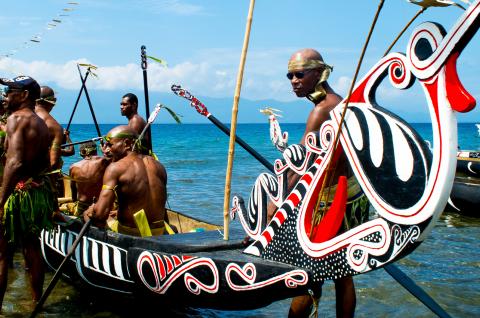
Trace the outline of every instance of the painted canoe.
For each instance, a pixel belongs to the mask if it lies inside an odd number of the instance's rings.
[[[184,303],[189,306],[225,309],[250,309],[263,307],[274,301],[306,293],[310,289],[316,290],[313,284],[313,273],[308,270],[244,254],[242,241],[246,235],[241,231],[231,232],[229,241],[225,241],[219,231],[222,227],[193,218],[177,212],[169,211],[170,223],[186,233],[145,238],[134,237],[107,231],[91,226],[64,269],[64,275],[74,281],[80,281],[89,286],[136,297],[159,299],[163,301],[173,300],[177,304]],[[41,248],[45,261],[53,270],[57,269],[82,227],[82,221],[65,215],[68,222],[57,224],[54,230],[41,233]]]
[[[350,97],[330,112],[331,119],[323,123],[318,132],[307,134],[304,145],[286,146],[280,159],[275,160],[275,174],[263,173],[257,178],[248,201],[238,196],[233,197],[231,216],[237,216],[245,232],[232,230],[230,241],[224,241],[217,230],[142,238],[113,233],[92,227],[81,241],[67,267],[66,274],[92,286],[126,294],[180,301],[190,306],[230,309],[248,309],[264,306],[274,301],[313,291],[322,281],[361,274],[378,269],[411,253],[427,238],[447,204],[454,183],[457,160],[457,124],[455,112],[469,112],[475,107],[475,98],[461,85],[456,68],[457,59],[480,26],[480,0],[475,0],[448,33],[438,23],[424,22],[413,30],[405,54],[393,52],[381,58],[356,85]],[[326,213],[317,225],[312,222],[317,200],[330,166],[330,159],[345,155],[361,189],[376,212],[376,217],[343,232],[336,231],[345,214],[346,194],[346,181],[339,182],[332,201],[324,205]],[[432,151],[418,133],[405,121],[377,103],[376,96],[378,89],[387,78],[394,89],[407,90],[417,81],[423,90],[432,121],[433,145]],[[57,268],[82,226],[81,221],[73,220],[41,235],[42,254],[51,268]],[[291,190],[287,190],[287,175],[292,170],[301,177]],[[267,202],[273,202],[278,208],[271,219],[267,221]],[[241,244],[246,232],[252,241],[246,247]]]

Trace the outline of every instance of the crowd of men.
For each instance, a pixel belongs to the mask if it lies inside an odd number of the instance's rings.
[[[2,186],[0,192],[0,236],[0,309],[6,289],[9,259],[12,255],[9,251],[9,245],[21,242],[33,292],[33,300],[39,300],[42,292],[44,277],[44,265],[40,252],[38,236],[41,230],[52,228],[52,213],[58,209],[57,197],[62,192],[58,172],[63,163],[61,157],[75,153],[73,147],[61,147],[70,141],[67,134],[50,113],[56,102],[54,91],[48,86],[41,87],[32,77],[20,76],[13,79],[0,79],[0,83],[6,87],[0,110],[0,150],[3,154],[0,165],[3,169]],[[148,233],[155,235],[164,234],[167,217],[165,208],[167,189],[167,173],[162,164],[151,155],[151,140],[138,140],[139,136],[148,125],[138,113],[138,98],[130,93],[123,96],[120,105],[121,114],[128,119],[128,125],[116,126],[102,140],[102,155],[98,154],[97,145],[92,142],[83,144],[80,148],[82,160],[72,165],[69,170],[75,207],[73,213],[85,220],[91,219],[96,226],[131,235],[142,236]],[[287,77],[297,97],[308,98],[313,104],[301,143],[309,132],[318,131],[323,122],[329,119],[329,112],[343,99],[328,85],[327,80],[332,68],[324,62],[320,53],[312,49],[303,49],[294,53],[289,60]],[[335,280],[337,304],[337,317],[350,317],[354,315],[356,299],[353,278],[347,277]],[[294,297],[289,313],[289,317],[309,317],[313,303],[318,303],[319,295]],[[352,174],[346,159],[342,157],[337,164],[337,173],[349,178]],[[289,189],[293,188],[300,176],[289,173]],[[348,219],[340,231],[344,231],[357,224],[349,224]],[[269,204],[269,215],[273,214],[276,208]],[[348,213],[358,214],[351,207],[347,207]],[[362,210],[358,220],[366,213]]]
[[[40,87],[36,80],[28,76],[19,76],[12,79],[0,78],[0,84],[4,86],[0,108],[0,165],[2,169],[0,195],[0,309],[6,291],[9,266],[15,246],[21,246],[34,301],[38,301],[42,295],[45,271],[45,266],[41,253],[39,235],[42,230],[51,228],[59,206],[58,197],[63,195],[62,156],[72,156],[75,150],[69,137],[69,132],[64,130],[50,113],[56,103],[56,99],[53,89],[47,86]],[[137,139],[147,123],[137,113],[138,101],[135,95],[127,94],[122,98],[121,113],[128,118],[128,125],[115,127],[102,140],[102,156],[98,156],[96,143],[81,144],[80,151],[83,160],[72,165],[70,171],[73,198],[76,202],[75,215],[87,219],[91,218],[96,226],[127,234],[141,236],[145,233],[156,235],[164,234],[166,213],[165,209],[167,177],[166,170],[159,161],[144,153],[149,153],[138,145],[146,145]],[[142,223],[136,220],[147,220]]]

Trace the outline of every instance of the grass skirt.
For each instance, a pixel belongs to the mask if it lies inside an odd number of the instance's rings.
[[[19,182],[16,187],[14,192],[10,196],[4,206],[4,218],[3,220],[5,232],[5,236],[9,243],[16,243],[21,238],[29,234],[38,236],[43,229],[49,229],[53,228],[52,219],[53,212],[57,209],[57,201],[54,194],[51,182],[48,176],[43,176],[40,180],[34,181],[31,179],[25,182]]]

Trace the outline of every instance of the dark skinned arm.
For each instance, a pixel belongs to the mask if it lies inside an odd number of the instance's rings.
[[[74,202],[77,201],[77,189],[76,182],[73,180],[75,179],[74,175],[74,169],[75,168],[71,167],[69,173],[70,179],[71,177],[70,184],[71,191],[72,197],[72,199]]]
[[[8,148],[6,156],[6,161],[4,171],[2,187],[0,189],[0,220],[3,219],[4,205],[8,198],[13,192],[16,185],[20,180],[21,172],[24,167],[24,160],[23,156],[25,149],[24,137],[22,132],[25,128],[26,122],[19,120],[17,116],[10,116],[7,121],[7,142]]]
[[[114,163],[108,166],[105,172],[103,179],[103,185],[107,186],[110,189],[102,189],[99,195],[98,201],[93,205],[93,208],[89,208],[85,213],[88,218],[93,218],[96,226],[105,227],[106,221],[112,208],[114,204],[115,198],[115,194],[113,190],[118,183],[119,173],[118,169]]]
[[[65,147],[61,149],[61,156],[66,156],[64,157],[73,156],[75,153],[75,149],[73,145],[67,147]],[[64,130],[63,133],[63,134],[65,137],[65,143],[72,143],[71,139],[70,138],[70,133],[68,130]]]
[[[52,168],[53,169],[57,169],[61,168],[61,146],[63,139],[63,134],[62,130],[60,126],[54,126],[56,127],[52,128],[50,133],[54,136],[50,150],[50,164]]]

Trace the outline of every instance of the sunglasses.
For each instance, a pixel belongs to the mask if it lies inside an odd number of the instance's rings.
[[[312,69],[310,69],[308,70],[293,72],[288,72],[286,75],[289,80],[292,80],[294,76],[295,77],[298,79],[302,79],[305,75],[307,73],[310,71],[312,71]]]

